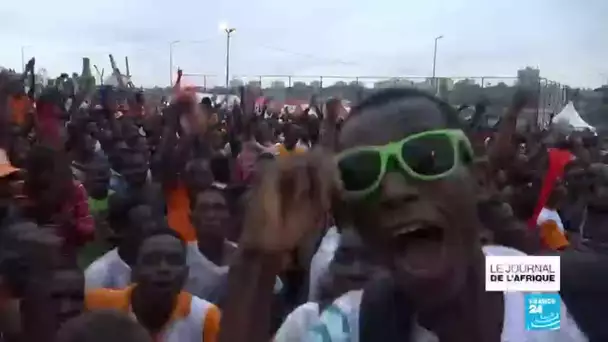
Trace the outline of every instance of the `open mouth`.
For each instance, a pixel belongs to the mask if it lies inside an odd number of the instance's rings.
[[[422,222],[416,222],[403,225],[393,231],[394,240],[393,247],[396,253],[398,266],[403,268],[410,273],[419,276],[433,276],[440,272],[446,264],[446,254],[445,229],[437,225],[429,224]]]
[[[173,282],[170,280],[156,280],[152,282],[152,283],[154,287],[160,290],[166,290],[172,288]]]

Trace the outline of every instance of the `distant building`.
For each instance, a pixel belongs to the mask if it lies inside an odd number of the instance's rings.
[[[285,88],[285,83],[284,81],[276,80],[278,81],[273,81],[271,84],[271,88]]]
[[[257,88],[261,88],[261,82],[258,80],[252,80],[247,83],[248,87]]]
[[[230,79],[229,86],[232,88],[236,88],[240,87],[244,85],[243,81],[240,79],[232,79],[231,81]]]
[[[106,85],[117,87],[118,87],[118,79],[116,75],[110,75],[105,79],[103,84]],[[132,78],[126,75],[122,74],[119,76],[121,77],[124,84],[126,85],[130,83]]]
[[[414,86],[419,89],[434,93],[436,88],[435,86],[435,82],[433,78],[426,78],[424,81],[413,83]]]
[[[535,89],[539,87],[540,79],[540,70],[535,68],[528,67],[518,70],[517,75],[518,81],[518,85],[528,88],[533,88]]]
[[[399,78],[391,78],[386,80],[380,81],[374,83],[374,88],[383,89],[381,88],[401,87],[411,87],[415,85],[414,82],[411,81],[407,79]]]

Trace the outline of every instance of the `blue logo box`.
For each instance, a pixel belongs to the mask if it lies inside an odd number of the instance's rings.
[[[561,320],[561,299],[558,293],[529,293],[525,295],[525,320],[526,330],[557,330],[560,328]]]

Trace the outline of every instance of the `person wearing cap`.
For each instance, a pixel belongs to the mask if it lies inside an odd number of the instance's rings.
[[[4,149],[0,149],[0,226],[8,224],[13,215],[11,215],[11,205],[13,202],[13,193],[11,185],[15,180],[15,176],[19,173],[20,169],[13,166],[10,162],[7,154]]]
[[[20,169],[13,166],[10,162],[8,155],[4,149],[0,149],[0,178],[4,178],[17,172],[21,170]]]

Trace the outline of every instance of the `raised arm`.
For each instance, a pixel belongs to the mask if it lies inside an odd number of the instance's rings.
[[[173,95],[176,96],[179,92],[181,89],[181,83],[183,74],[182,70],[178,68],[177,73],[177,79],[174,85],[173,86]]]
[[[516,147],[513,141],[514,136],[516,132],[517,121],[520,114],[530,98],[528,92],[519,89],[514,96],[511,104],[500,122],[494,143],[489,147],[488,155],[492,168],[496,170],[503,168],[509,165],[515,155]]]
[[[341,103],[339,99],[330,99],[326,104],[327,113],[326,112],[321,125],[321,129],[320,136],[321,146],[325,149],[329,151],[334,151],[335,149],[337,134],[337,119],[339,114]]]
[[[301,242],[307,234],[319,228],[318,224],[329,208],[329,200],[333,186],[333,165],[327,157],[320,155],[317,150],[310,153],[281,159],[267,169],[252,191],[248,204],[243,233],[240,240],[237,259],[230,269],[229,274],[227,299],[222,318],[219,342],[266,342],[270,339],[271,310],[274,284],[276,275],[281,271],[283,261]]]

